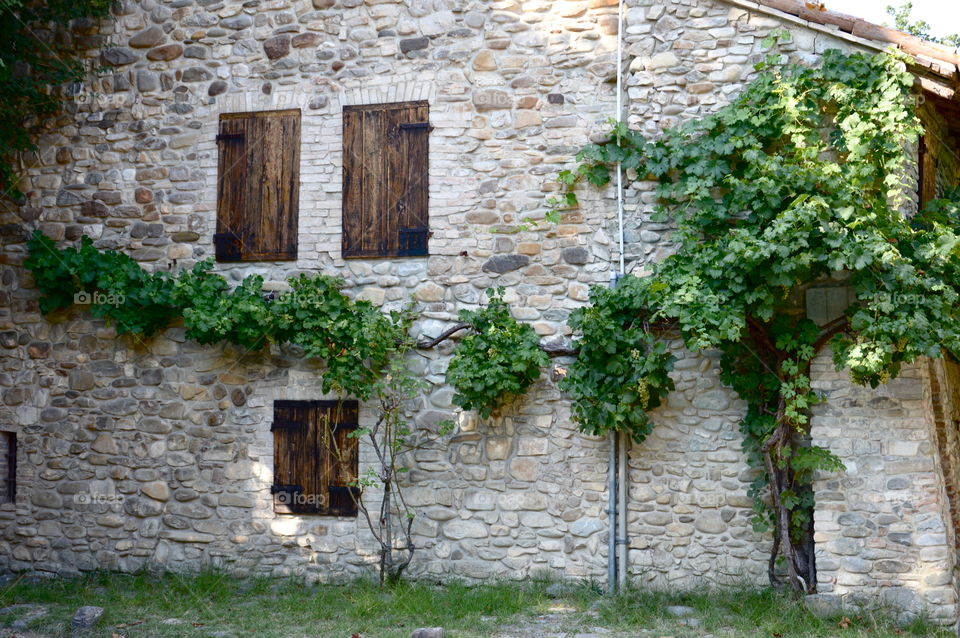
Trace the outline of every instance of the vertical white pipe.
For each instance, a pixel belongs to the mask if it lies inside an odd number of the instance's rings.
[[[618,123],[622,120],[623,109],[622,102],[622,53],[623,1],[619,0],[618,5],[617,55],[616,98],[616,114],[615,118]],[[618,160],[616,170],[617,208],[619,231],[619,271],[622,276],[625,272],[623,196],[622,175],[622,165]]]

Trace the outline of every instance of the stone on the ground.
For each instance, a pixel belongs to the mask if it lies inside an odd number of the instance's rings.
[[[679,605],[673,605],[666,607],[666,612],[670,615],[677,617],[685,617],[693,615],[695,611],[692,607]]]
[[[19,618],[10,623],[10,629],[20,630],[26,629],[31,622],[47,613],[47,609],[43,606],[32,604],[16,604],[0,609],[0,615],[4,615],[22,609],[26,610],[24,614]]]
[[[76,611],[73,617],[71,625],[75,634],[79,632],[86,632],[96,625],[104,613],[104,608],[97,606],[83,606]]]
[[[411,638],[444,638],[444,629],[441,627],[433,627],[429,628],[419,628],[414,630],[411,635]]]
[[[813,594],[805,597],[804,604],[811,613],[820,618],[829,618],[839,615],[842,611],[843,607],[841,599],[838,596],[830,594]]]
[[[897,615],[896,623],[898,627],[905,628],[918,620],[919,616],[911,611],[904,611]]]
[[[557,598],[561,596],[565,593],[566,589],[565,585],[562,583],[553,583],[546,588],[546,593],[549,597],[553,598]]]

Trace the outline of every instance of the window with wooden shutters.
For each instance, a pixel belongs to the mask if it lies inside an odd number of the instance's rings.
[[[341,516],[356,516],[359,491],[354,485],[358,477],[358,440],[349,435],[358,428],[358,401],[275,401],[274,406],[274,419],[271,429],[274,436],[274,483],[271,490],[274,496],[274,510],[278,513],[317,514]]]
[[[15,432],[0,431],[0,503],[14,503],[16,499],[17,457],[17,437]]]
[[[343,220],[342,253],[344,257],[424,256],[428,254],[429,225],[428,212],[428,196],[429,106],[426,101],[344,107],[343,114]]]
[[[219,155],[217,229],[213,238],[217,261],[251,261],[296,260],[297,252],[300,135],[300,110],[282,110],[261,112],[221,114],[217,141]]]
[[[929,202],[937,197],[937,164],[936,159],[928,145],[927,140],[925,136],[921,136],[919,140],[919,153],[918,160],[919,174],[918,181],[919,209],[922,210]]]

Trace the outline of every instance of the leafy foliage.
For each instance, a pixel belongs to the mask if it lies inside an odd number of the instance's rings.
[[[32,271],[38,289],[43,293],[39,303],[42,312],[47,313],[68,307],[85,296],[91,305],[91,312],[94,316],[108,319],[114,322],[118,333],[152,334],[166,326],[176,314],[173,279],[167,272],[149,274],[127,255],[113,251],[102,252],[95,248],[90,237],[83,237],[78,247],[57,248],[54,242],[37,231],[28,244],[30,255],[24,264]]]
[[[262,277],[252,276],[245,279],[232,291],[224,278],[211,272],[213,264],[206,260],[195,265],[191,271],[181,273],[176,282],[177,299],[182,310],[187,337],[203,344],[212,344],[222,342],[233,343],[249,349],[262,348],[266,343],[266,337],[273,325],[271,310],[262,294]]]
[[[292,289],[281,294],[272,305],[275,337],[279,341],[288,341],[300,345],[307,356],[324,359],[327,364],[324,387],[325,391],[332,389],[340,393],[350,392],[357,388],[373,388],[392,355],[396,344],[406,339],[408,322],[406,312],[393,312],[385,316],[367,300],[353,300],[340,293],[341,281],[330,277],[303,275],[289,282]]]
[[[6,0],[0,4],[0,31],[5,35],[0,46],[0,120],[5,123],[0,129],[0,157],[8,158],[13,153],[34,148],[29,132],[23,123],[27,115],[48,116],[60,110],[62,100],[58,87],[67,82],[82,80],[86,72],[80,50],[76,50],[65,28],[73,19],[98,19],[108,17],[113,0],[52,0],[41,2],[21,0]],[[12,164],[4,160],[0,165],[0,187],[7,191],[16,182]]]
[[[225,278],[212,272],[213,262],[199,262],[191,270],[178,273],[144,271],[128,254],[97,250],[88,236],[81,239],[79,247],[59,249],[53,241],[37,231],[29,241],[27,265],[41,293],[40,310],[47,313],[69,307],[80,295],[91,302],[91,314],[111,320],[119,334],[150,336],[168,326],[176,317],[183,317],[186,336],[206,345],[225,341],[249,349],[259,349],[270,343],[293,343],[302,347],[306,356],[324,360],[323,391],[369,398],[399,343],[405,339],[408,322],[404,313],[383,314],[366,301],[354,301],[340,291],[342,281],[323,275],[299,277],[290,281],[291,289],[274,298],[264,295],[262,276],[249,276],[232,290]]]
[[[631,282],[623,313],[675,325],[690,350],[721,349],[723,378],[750,406],[741,426],[751,463],[765,471],[756,487],[759,527],[775,523],[793,585],[804,590],[812,574],[812,557],[801,541],[809,533],[810,483],[815,470],[837,470],[841,462],[827,450],[801,445],[808,431],[810,407],[819,400],[810,385],[809,364],[821,347],[831,345],[837,369],[848,368],[855,382],[877,385],[897,375],[902,365],[922,356],[939,356],[943,348],[960,355],[960,313],[958,309],[960,250],[956,230],[960,217],[956,194],[910,217],[901,212],[908,207],[907,153],[923,128],[912,111],[911,89],[914,80],[901,59],[885,54],[870,56],[827,51],[819,68],[773,66],[777,56],[758,66],[759,74],[733,102],[714,114],[684,124],[651,141],[617,122],[607,143],[586,146],[579,154],[580,166],[559,176],[566,188],[560,203],[576,205],[575,185],[582,180],[601,187],[610,180],[610,167],[620,163],[634,180],[655,179],[659,204],[655,220],[673,220],[676,252],[653,267],[652,275]],[[857,298],[841,321],[821,327],[806,319],[797,303],[807,286],[839,274],[847,278]],[[590,395],[580,392],[575,413],[589,430]],[[583,360],[599,378],[608,362],[598,357]],[[620,336],[624,343],[642,342],[635,324]],[[592,346],[597,334],[584,332],[581,348]],[[630,402],[634,389],[625,383],[622,400]],[[583,312],[602,312],[608,296],[597,294],[601,309]],[[758,497],[769,493],[772,510]],[[613,345],[611,352],[623,351],[626,345]]]
[[[931,25],[924,20],[913,21],[913,2],[906,2],[899,6],[887,5],[886,10],[887,14],[894,18],[894,29],[913,35],[922,39],[956,48],[960,46],[960,32],[938,38],[930,34]]]
[[[542,369],[549,361],[547,355],[539,348],[537,335],[530,325],[518,322],[511,316],[507,304],[502,300],[503,288],[488,290],[488,304],[477,311],[464,310],[460,312],[460,320],[471,325],[473,330],[457,347],[448,368],[446,379],[456,391],[453,401],[466,409],[477,409],[484,418],[514,397],[523,394],[529,386],[539,378]]]
[[[342,282],[333,277],[301,275],[289,281],[290,289],[275,295],[264,295],[262,276],[250,275],[233,289],[221,275],[211,272],[214,264],[207,260],[179,273],[145,271],[136,261],[122,252],[97,250],[90,238],[83,237],[78,247],[59,248],[38,230],[28,242],[29,256],[24,265],[31,270],[40,293],[41,312],[48,313],[71,307],[78,295],[85,296],[93,315],[111,320],[119,334],[151,336],[182,316],[186,337],[203,344],[230,343],[255,351],[271,343],[291,343],[302,347],[305,356],[324,360],[323,391],[367,399],[376,394],[392,358],[397,357],[396,344],[406,342],[410,310],[382,314],[368,301],[351,299],[341,292]],[[514,321],[500,291],[490,291],[489,305],[478,311],[463,311],[460,318],[475,328],[456,351],[448,371],[448,379],[458,392],[454,401],[468,409],[476,409],[485,416],[514,396],[521,395],[540,375],[540,368],[549,362],[531,326]]]
[[[581,333],[578,355],[559,385],[573,397],[573,416],[584,431],[596,435],[609,431],[628,431],[636,442],[641,442],[650,433],[652,426],[648,412],[660,405],[663,398],[675,386],[668,374],[674,361],[665,344],[646,329],[646,315],[636,310],[649,306],[646,300],[647,290],[638,277],[626,277],[614,289],[598,286],[591,289],[590,306],[576,310],[571,316],[570,326]]]

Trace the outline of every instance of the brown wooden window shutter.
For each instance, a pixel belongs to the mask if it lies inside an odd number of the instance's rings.
[[[937,164],[935,156],[931,153],[925,136],[921,136],[919,140],[918,166],[919,170],[918,180],[919,210],[921,210],[932,200],[937,198]]]
[[[16,502],[17,482],[17,436],[15,432],[0,432],[0,503],[12,503]]]
[[[300,111],[296,109],[247,113],[221,114],[217,140],[219,153],[217,228],[214,238],[216,260],[221,261],[251,261],[296,260],[297,250],[300,138]]]
[[[429,225],[428,208],[429,135],[430,131],[428,101],[411,102],[345,107],[343,113],[343,217],[342,256],[350,257],[424,256],[428,254]]]
[[[274,511],[278,513],[316,514],[342,516],[356,516],[359,490],[354,484],[358,477],[359,456],[357,439],[349,435],[358,428],[358,401],[275,401],[274,406],[274,419],[271,428],[274,435],[274,483],[270,490],[274,496]]]

